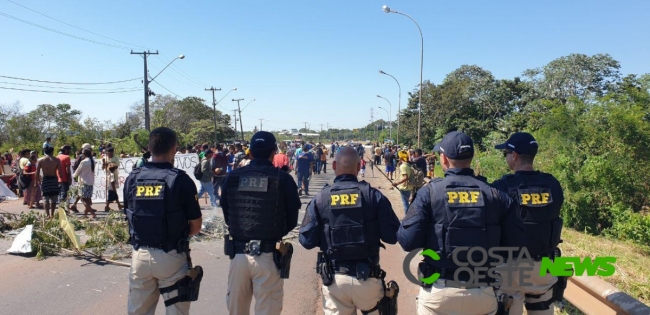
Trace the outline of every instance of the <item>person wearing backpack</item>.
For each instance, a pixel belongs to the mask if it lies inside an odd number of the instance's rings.
[[[404,208],[404,214],[406,215],[409,206],[409,202],[411,195],[413,189],[412,182],[413,173],[411,169],[411,165],[408,163],[407,158],[400,158],[399,165],[399,173],[401,177],[401,181],[393,182],[393,186],[399,190],[401,198]]]

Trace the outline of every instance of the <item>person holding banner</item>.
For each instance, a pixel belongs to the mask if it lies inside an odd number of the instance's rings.
[[[111,186],[110,178],[118,179],[119,177],[118,169],[120,164],[120,160],[114,153],[114,147],[110,146],[105,150],[106,154],[102,160],[102,170],[104,170],[106,174],[106,204],[104,210],[106,212],[110,211],[108,195],[110,191],[110,184]],[[110,171],[108,167],[111,163],[118,166],[114,171]],[[115,183],[116,188],[119,188],[119,180],[116,180]]]

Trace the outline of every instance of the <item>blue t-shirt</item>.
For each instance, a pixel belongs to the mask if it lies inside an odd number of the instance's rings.
[[[303,153],[305,154],[301,154],[297,160],[297,168],[296,172],[298,172],[302,174],[308,174],[310,171],[310,165],[314,160],[312,154],[308,153]]]
[[[234,162],[234,155],[230,154],[227,155],[228,161],[229,164]],[[232,171],[232,167],[233,166],[229,165],[227,167],[227,173],[230,173]]]

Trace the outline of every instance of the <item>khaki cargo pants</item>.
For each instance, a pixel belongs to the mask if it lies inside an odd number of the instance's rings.
[[[509,313],[511,315],[519,315],[523,314],[524,304],[549,301],[553,295],[552,287],[557,281],[557,277],[549,275],[541,276],[539,274],[541,266],[541,262],[535,262],[532,270],[523,270],[520,272],[513,272],[509,275],[505,273],[502,274],[503,280],[500,290],[508,294],[513,297],[513,303]],[[527,310],[527,314],[532,315],[554,315],[554,304],[551,304],[547,310]],[[531,284],[530,286],[520,286],[521,273],[524,275],[524,282]],[[515,264],[520,267],[531,267],[531,265],[526,263]],[[542,296],[536,298],[532,297],[526,297],[525,293]]]
[[[185,253],[178,254],[175,250],[170,251],[166,253],[160,249],[141,247],[137,250],[133,250],[129,281],[128,310],[128,314],[133,315],[150,315],[154,314],[160,294],[158,289],[168,287],[174,284],[180,279],[186,276],[188,269],[188,265],[187,258]],[[190,302],[178,302],[166,308],[166,315],[180,315],[189,314]],[[177,290],[163,294],[163,299],[166,300],[177,296]]]
[[[360,281],[354,277],[340,274],[336,274],[333,283],[329,286],[322,286],[323,302],[324,315],[348,315],[357,314],[357,310],[366,311],[374,308],[377,304],[384,296],[384,287],[381,279],[373,278],[369,278],[364,281]],[[367,314],[378,314],[377,310]]]
[[[495,314],[497,310],[497,300],[493,287],[484,287],[467,289],[446,287],[443,280],[438,279],[430,288],[421,288],[417,300],[417,315],[428,315],[432,314],[439,315],[476,315]]]
[[[283,279],[280,278],[280,273],[274,262],[272,253],[263,253],[259,256],[253,256],[245,254],[236,254],[230,263],[228,278],[228,292],[226,298],[226,303],[230,315],[248,315],[250,312],[250,306],[253,295],[255,298],[255,315],[276,315],[281,313],[283,301]]]

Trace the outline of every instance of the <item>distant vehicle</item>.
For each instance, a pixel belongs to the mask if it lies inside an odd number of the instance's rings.
[[[318,137],[321,135],[317,133],[307,133],[299,132],[298,129],[291,129],[291,131],[285,130],[283,130],[278,134],[283,135],[289,135],[303,137],[301,136],[314,137]]]

